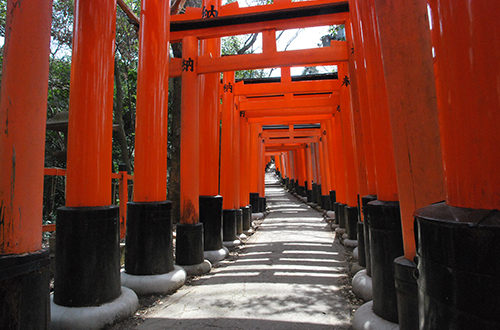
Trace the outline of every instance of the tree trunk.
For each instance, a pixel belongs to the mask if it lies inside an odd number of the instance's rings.
[[[116,89],[116,102],[114,112],[114,121],[120,126],[116,134],[117,139],[120,146],[121,156],[122,161],[125,165],[128,173],[132,173],[132,168],[129,156],[129,154],[124,126],[123,115],[123,93],[121,80],[120,76],[119,63],[115,58],[115,72],[114,76]]]
[[[170,96],[171,97],[169,111],[169,138],[168,168],[169,172],[168,181],[168,190],[167,197],[172,203],[172,217],[175,224],[180,218],[180,162],[181,148],[180,144],[181,130],[181,110],[181,77],[176,77],[169,79],[171,93]],[[174,57],[182,57],[182,47],[180,43],[172,44],[172,46]]]

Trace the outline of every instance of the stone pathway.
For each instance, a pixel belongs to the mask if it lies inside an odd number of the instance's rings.
[[[273,176],[266,174],[266,192],[267,202],[270,212],[257,231],[246,243],[235,260],[225,262],[209,274],[196,279],[165,299],[160,307],[145,315],[146,320],[138,325],[138,329],[210,329],[214,328],[235,329],[348,329],[350,325],[349,303],[341,291],[346,280],[344,251],[342,246],[333,242],[333,234],[318,212],[300,202],[281,187]]]

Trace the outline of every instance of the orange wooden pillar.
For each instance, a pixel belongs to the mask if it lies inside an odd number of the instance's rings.
[[[336,176],[335,167],[335,157],[334,155],[336,151],[334,147],[335,139],[335,134],[333,128],[332,122],[334,118],[333,115],[329,120],[323,121],[327,132],[328,152],[328,156],[330,175],[330,188],[329,193],[331,210],[334,210],[334,204],[336,201],[336,193],[335,189],[336,185],[336,181],[335,174]]]
[[[345,208],[347,204],[346,183],[346,169],[345,171],[346,163],[343,139],[342,117],[344,114],[340,108],[341,111],[336,112],[331,125],[333,126],[333,139],[335,152],[334,157],[335,184],[336,190],[336,203],[333,208],[335,212],[336,221],[341,228],[346,228],[345,217]]]
[[[207,74],[199,75],[199,95],[200,109],[199,114],[200,118],[199,151],[199,158],[202,165],[199,168],[199,187],[200,191],[199,204],[199,219],[204,227],[204,251],[223,251],[222,246],[221,227],[222,229],[222,198],[219,194],[219,155],[220,121],[219,115],[220,95],[220,73]],[[220,56],[220,38],[200,40],[200,55],[214,58]],[[202,4],[204,8],[212,8],[216,11],[219,11],[220,0],[204,0]],[[218,253],[206,252],[206,256],[213,264],[225,257],[226,253]]]
[[[300,180],[301,185],[300,192],[303,197],[307,197],[306,196],[307,173],[306,152],[306,146],[304,143],[303,148],[299,149],[300,161],[300,166],[301,174],[300,172],[301,182]]]
[[[362,65],[359,61],[359,57],[355,54],[361,50],[357,49],[358,44],[353,31],[353,23],[351,23],[352,17],[357,20],[355,12],[355,8],[350,10],[351,14],[351,20],[346,23],[346,32],[348,45],[348,49],[353,49],[356,51],[350,53],[348,64],[349,70],[349,84],[351,105],[349,113],[349,121],[351,125],[352,144],[354,152],[353,156],[354,162],[354,173],[356,180],[358,194],[356,204],[359,204],[361,197],[369,194],[369,181],[374,179],[368,176],[370,170],[370,176],[374,174],[372,161],[369,165],[373,168],[368,169],[368,164],[365,146],[365,140],[370,141],[367,134],[371,134],[371,130],[367,132],[364,131],[361,114],[362,110],[362,103],[365,108],[366,113],[366,100],[361,101],[360,80],[361,80],[358,65]],[[360,220],[362,220],[362,213],[359,211]],[[375,192],[375,185],[373,181],[373,192]],[[358,226],[362,227],[363,223]]]
[[[255,123],[250,123],[249,146],[250,144],[249,165],[249,184],[250,190],[249,197],[250,203],[252,206],[252,212],[256,213],[259,212],[259,201],[258,178],[258,154],[260,149],[259,146],[261,137],[259,124]]]
[[[121,295],[120,282],[119,238],[119,208],[111,204],[112,127],[113,113],[113,82],[115,38],[116,1],[106,0],[97,4],[86,1],[76,1],[74,11],[74,32],[70,89],[66,189],[66,207],[58,208],[56,227],[57,234],[56,241],[58,248],[56,252],[57,265],[55,276],[54,301],[60,308],[69,307],[97,306],[113,301]],[[60,316],[52,309],[52,323],[56,325],[61,321]],[[101,290],[96,290],[95,283],[99,283]]]
[[[200,142],[199,137],[200,128],[199,100],[198,96],[199,84],[197,71],[198,51],[198,41],[195,36],[182,38],[182,59],[183,67],[182,71],[181,112],[181,158],[180,181],[180,221],[177,225],[176,250],[176,263],[184,268],[188,274],[198,275],[208,272],[212,265],[204,259],[203,223],[199,222],[199,197],[200,193],[199,186],[200,177],[199,170],[200,158],[199,146]]]
[[[373,312],[387,321],[398,322],[396,291],[394,284],[393,259],[403,254],[403,247],[400,215],[397,190],[397,185],[393,147],[389,111],[385,84],[377,23],[374,13],[374,0],[358,1],[359,9],[359,19],[361,20],[365,60],[366,60],[367,87],[373,143],[373,147],[377,185],[377,200],[367,203],[365,209],[370,229],[370,245],[371,273],[373,280]]]
[[[311,148],[311,143],[310,143],[306,145],[305,153],[306,159],[306,180],[307,180],[305,185],[306,187],[306,191],[307,201],[310,202],[312,201],[312,184],[314,180],[313,179],[313,162]]]
[[[233,245],[240,241],[237,238],[237,220],[239,207],[236,210],[235,180],[237,179],[235,175],[235,159],[233,153],[233,140],[236,134],[234,128],[235,117],[233,91],[232,86],[234,86],[234,72],[225,72],[223,78],[222,115],[221,150],[220,172],[221,178],[220,192],[223,197],[223,241],[226,246]]]
[[[359,1],[350,1],[350,24],[346,28],[348,41],[353,43],[349,49],[354,49],[349,59],[349,66],[351,77],[351,86],[353,94],[357,93],[359,104],[359,109],[355,108],[357,103],[353,102],[353,122],[355,126],[356,133],[356,142],[362,137],[362,147],[357,146],[358,163],[358,181],[360,193],[361,206],[361,210],[360,214],[363,220],[364,244],[366,272],[367,276],[371,276],[371,262],[370,251],[369,228],[368,223],[365,221],[366,215],[365,209],[368,202],[376,200],[376,181],[372,132],[370,114],[370,104],[368,96],[368,86],[366,66],[365,65],[366,61],[361,22],[359,16]],[[358,154],[363,152],[366,163],[366,186],[363,179],[362,156]],[[361,251],[358,260],[361,266],[363,256]],[[357,96],[353,95],[353,101]],[[360,87],[356,89],[356,84]]]
[[[346,180],[345,189],[346,205],[344,210],[345,222],[349,240],[357,240],[358,204],[358,185],[356,173],[355,152],[353,142],[355,138],[353,135],[352,111],[351,100],[350,81],[347,63],[342,63],[338,65],[339,78],[343,79],[343,83],[340,89],[340,116],[342,128],[342,139],[345,164],[345,176]]]
[[[232,147],[233,169],[234,177],[233,188],[234,200],[234,204],[233,208],[236,209],[236,231],[238,237],[243,234],[243,207],[247,205],[241,205],[242,201],[240,200],[241,180],[240,166],[241,160],[240,135],[240,114],[237,110],[234,98],[232,99],[233,107],[233,120],[232,127],[233,125]]]
[[[432,205],[417,211],[419,288],[420,327],[457,328],[500,328],[500,307],[493,298],[499,290],[498,282],[500,241],[500,191],[499,152],[500,92],[498,83],[500,72],[499,59],[500,26],[498,22],[499,1],[433,1],[428,1],[430,8],[432,44],[435,56],[434,65],[446,193],[446,202]],[[455,283],[444,287],[443,283]],[[462,277],[471,281],[461,281]]]
[[[50,317],[48,310],[49,284],[48,251],[42,250],[42,215],[45,131],[49,61],[50,30],[51,22],[51,1],[25,2],[21,8],[17,1],[7,0],[6,32],[4,51],[0,106],[0,212],[0,273],[3,277],[0,281],[0,323],[5,329],[47,328]]]
[[[367,189],[366,193],[361,190],[362,196],[373,195],[365,200],[375,199],[376,191],[376,180],[375,171],[372,128],[369,108],[373,106],[370,102],[368,95],[368,87],[367,72],[365,64],[366,60],[362,30],[360,23],[359,10],[360,6],[358,0],[350,2],[350,18],[351,27],[352,37],[354,53],[350,60],[354,62],[349,68],[351,73],[353,70],[355,74],[351,74],[354,78],[351,84],[358,84],[359,88],[357,89],[359,102],[359,113],[354,107],[353,112],[355,119],[358,114],[361,121],[361,129],[363,133],[362,138],[363,147],[366,163],[366,183]],[[352,93],[355,93],[354,88]]]
[[[240,186],[239,193],[240,207],[242,210],[242,230],[247,233],[251,227],[251,207],[249,199],[250,190],[249,173],[250,152],[249,137],[249,125],[244,113],[239,113],[239,130],[239,148],[240,152],[239,167],[239,180]]]
[[[330,180],[329,166],[328,157],[329,159],[326,140],[326,130],[322,130],[324,134],[320,137],[318,145],[319,146],[320,166],[321,178],[320,203],[321,207],[325,210],[330,210],[329,202]]]
[[[383,1],[375,1],[378,22],[391,121],[402,225],[405,257],[395,259],[394,266],[397,273],[406,275],[404,281],[396,276],[396,285],[405,285],[414,289],[398,297],[398,319],[401,328],[418,328],[418,299],[416,278],[410,287],[408,281],[416,270],[416,265],[412,262],[415,256],[414,225],[414,213],[416,209],[444,199],[444,185],[436,99],[429,28],[426,2],[418,0],[408,1],[403,5],[388,5]]]
[[[259,139],[258,166],[258,180],[259,202],[259,206],[260,212],[265,212],[266,207],[265,190],[265,159],[264,155],[265,151],[265,145],[264,147],[265,140],[262,138]],[[260,128],[260,133],[262,132],[262,128]]]
[[[134,173],[134,189],[133,201],[127,204],[127,219],[125,259],[125,272],[122,276],[124,285],[136,290],[139,289],[132,284],[135,276],[144,275],[155,275],[168,273],[174,270],[172,233],[171,203],[166,201],[167,159],[168,77],[168,62],[169,44],[164,42],[165,38],[169,38],[169,6],[153,1],[143,0],[142,7],[149,10],[141,10],[141,27],[139,33],[140,42],[137,87],[137,98]]]
[[[319,161],[318,142],[315,142],[311,144],[312,159],[313,167],[313,171],[314,181],[312,185],[312,202],[318,204],[320,203],[321,195],[321,186],[320,188],[321,180],[321,175],[319,169]]]

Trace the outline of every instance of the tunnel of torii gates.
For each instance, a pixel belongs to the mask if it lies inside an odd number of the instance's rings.
[[[201,273],[226,255],[222,243],[237,244],[237,235],[248,228],[252,213],[265,211],[264,167],[272,158],[286,187],[333,211],[340,227],[345,226],[349,237],[365,243],[359,258],[373,284],[373,313],[387,322],[398,322],[402,329],[500,328],[500,228],[499,118],[500,36],[498,1],[432,0],[385,1],[381,0],[278,2],[240,9],[236,2],[221,7],[217,1],[204,0],[202,8],[188,8],[183,15],[170,15],[169,1],[143,0],[140,18],[129,16],[140,25],[134,175],[111,173],[113,78],[116,0],[75,1],[67,157],[66,170],[45,169],[46,175],[66,175],[66,205],[57,210],[55,287],[49,303],[48,251],[42,249],[42,203],[51,11],[51,1],[8,1],[0,107],[0,325],[9,329],[74,327],[90,319],[94,328],[135,312],[137,295],[170,292],[183,284],[187,273]],[[182,76],[181,137],[181,210],[176,229],[176,253],[174,266],[171,203],[166,200],[168,77]],[[330,47],[277,52],[276,30],[345,24],[347,41],[332,41]],[[220,40],[223,36],[262,32],[263,53],[220,57]],[[111,178],[120,177],[134,180],[133,201],[119,207],[111,204]],[[280,80],[234,81],[234,70],[282,67]],[[337,65],[338,74],[304,79],[290,78],[290,66]],[[126,219],[125,270],[120,273],[119,238]],[[182,58],[169,58],[169,42],[182,42]],[[219,138],[221,142],[221,164],[219,169]]]

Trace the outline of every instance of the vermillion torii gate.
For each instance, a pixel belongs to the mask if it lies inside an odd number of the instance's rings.
[[[166,292],[183,284],[185,272],[173,265],[169,204],[166,200],[166,113],[168,76],[183,76],[182,141],[182,212],[177,234],[177,259],[187,270],[204,268],[198,200],[200,193],[221,204],[212,182],[200,189],[199,145],[207,141],[208,173],[214,173],[217,135],[217,118],[200,137],[199,92],[209,120],[217,117],[217,73],[267,67],[337,63],[339,68],[338,107],[333,113],[316,114],[313,121],[321,123],[321,141],[309,144],[311,173],[297,170],[304,163],[303,144],[270,147],[269,152],[295,151],[281,155],[280,168],[302,182],[305,176],[322,182],[322,193],[334,187],[338,201],[334,206],[336,216],[351,230],[359,193],[363,207],[367,274],[373,275],[373,313],[388,321],[399,321],[401,328],[414,328],[419,321],[422,328],[499,328],[499,305],[487,298],[499,291],[495,277],[499,269],[499,187],[498,154],[499,91],[494,82],[498,80],[498,42],[499,28],[496,15],[500,10],[500,4],[449,0],[428,2],[415,0],[389,4],[381,0],[286,2],[241,9],[235,4],[219,7],[216,2],[204,1],[206,10],[194,9],[170,19],[168,1],[142,0],[139,58],[134,202],[129,205],[125,271],[122,281],[139,293]],[[66,206],[58,210],[57,231],[57,262],[52,315],[53,327],[69,327],[89,319],[96,328],[117,317],[132,313],[138,303],[134,292],[120,287],[117,208],[109,205],[115,0],[94,2],[76,1],[70,105]],[[48,70],[50,3],[9,0],[0,114],[1,177],[0,182],[0,287],[2,326],[24,328],[47,326],[47,257],[39,244],[42,185],[44,112]],[[225,151],[248,150],[258,159],[255,170],[232,162],[232,173],[246,172],[253,181],[225,191],[239,197],[226,207],[237,208],[246,203],[245,190],[263,192],[262,172],[265,153],[262,124],[311,123],[312,117],[291,106],[293,118],[276,112],[269,116],[266,107],[244,111],[249,117],[237,117],[232,96],[226,95]],[[275,30],[346,23],[347,42],[332,42],[332,46],[313,50],[276,52]],[[263,32],[263,53],[219,58],[217,40],[223,35]],[[415,248],[412,214],[417,210],[419,283],[413,279]],[[183,41],[183,58],[168,60],[168,41]],[[394,282],[411,286],[414,292],[397,300]],[[97,306],[105,303],[123,307],[107,316]],[[364,327],[362,316],[354,317],[354,328]],[[233,141],[239,122],[240,144]],[[231,73],[225,75],[225,85],[232,84]],[[427,12],[431,13],[431,35],[427,23]],[[284,85],[282,93],[294,93]],[[393,273],[393,258],[398,257]],[[250,163],[249,151],[244,158]]]

